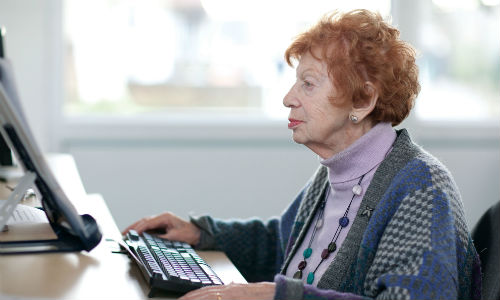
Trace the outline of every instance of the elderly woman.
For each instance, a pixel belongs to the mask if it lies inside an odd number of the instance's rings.
[[[283,100],[284,105],[290,109],[288,128],[292,129],[294,141],[306,146],[320,157],[320,167],[282,215],[265,223],[259,220],[237,221],[220,221],[207,216],[185,221],[169,213],[143,219],[127,228],[142,231],[161,228],[166,230],[165,238],[185,241],[200,249],[217,249],[225,252],[249,282],[259,282],[242,285],[236,284],[204,288],[185,294],[184,299],[235,299],[240,298],[263,299],[355,299],[366,298],[389,299],[480,299],[480,276],[479,261],[468,231],[459,192],[448,170],[435,158],[414,143],[406,130],[393,130],[408,116],[420,88],[414,48],[399,39],[399,31],[384,21],[380,15],[362,9],[344,13],[335,12],[324,17],[313,27],[296,38],[286,51],[285,59],[291,65],[298,60],[296,74],[297,80]]]

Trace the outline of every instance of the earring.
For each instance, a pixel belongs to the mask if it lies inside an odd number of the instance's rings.
[[[352,122],[355,123],[358,121],[358,117],[352,114],[351,113],[349,117]]]

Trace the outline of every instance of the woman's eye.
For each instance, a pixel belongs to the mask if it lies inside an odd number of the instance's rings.
[[[311,88],[313,86],[311,82],[307,81],[304,81],[303,83],[304,87],[309,88]]]

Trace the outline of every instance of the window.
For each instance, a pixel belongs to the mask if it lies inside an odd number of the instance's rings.
[[[444,120],[463,121],[475,121],[498,120],[500,116],[500,0],[464,0],[460,1],[448,0],[419,1],[422,6],[417,30],[418,34],[416,45],[421,53],[420,64],[420,77],[422,90],[417,103],[416,110],[418,118],[425,120],[440,121]]]
[[[228,115],[240,115],[270,118],[283,118],[288,113],[282,106],[282,99],[295,77],[295,71],[287,66],[283,59],[284,51],[294,36],[318,19],[323,13],[339,8],[368,7],[388,16],[390,9],[390,0],[364,1],[331,1],[313,0],[309,1],[223,0],[203,0],[199,1],[175,0],[137,1],[129,0],[66,0],[64,4],[65,60],[65,97],[64,112],[67,116],[86,115],[133,115],[159,113],[172,116],[181,114]]]
[[[65,91],[64,112],[66,116],[93,115],[122,115],[131,116],[159,114],[173,119],[196,115],[222,117],[233,117],[282,118],[288,114],[281,101],[295,77],[294,71],[283,62],[283,53],[295,35],[317,20],[323,13],[336,9],[349,9],[361,7],[380,11],[383,15],[393,14],[404,38],[409,32],[414,35],[408,40],[419,50],[420,79],[422,88],[415,111],[416,119],[422,121],[462,120],[470,121],[499,119],[500,112],[500,0],[434,0],[422,1],[400,0],[391,12],[391,0],[359,1],[223,0],[165,0],[145,1],[123,0],[66,0],[64,4],[65,60]]]

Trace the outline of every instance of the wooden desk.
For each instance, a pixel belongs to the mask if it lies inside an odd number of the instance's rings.
[[[49,159],[50,164],[63,188],[74,204],[80,214],[89,213],[97,220],[103,233],[103,239],[99,245],[90,252],[55,254],[17,255],[8,255],[0,256],[0,299],[10,297],[38,297],[56,299],[147,299],[149,289],[138,268],[125,254],[111,253],[118,247],[112,239],[120,239],[121,235],[106,204],[100,195],[86,195],[74,163],[71,156],[54,156]],[[211,251],[199,251],[198,253],[211,265],[221,278],[224,283],[245,283],[245,280],[224,253]],[[171,298],[171,294],[163,293],[159,298]]]

